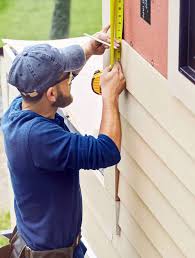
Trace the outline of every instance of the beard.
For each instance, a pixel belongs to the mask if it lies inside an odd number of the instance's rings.
[[[73,100],[73,98],[71,94],[67,97],[68,96],[64,96],[61,92],[58,92],[58,95],[56,100],[55,103],[52,104],[53,107],[59,108],[63,108],[71,104]]]

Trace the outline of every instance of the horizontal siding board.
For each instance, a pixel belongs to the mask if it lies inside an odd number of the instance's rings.
[[[171,91],[169,89],[168,81],[156,71],[153,67],[149,66],[147,62],[127,44],[127,42],[123,41],[122,48],[122,60],[121,60],[124,72],[126,79],[127,89],[144,107],[159,123],[163,128],[169,132],[169,133],[182,148],[195,160],[195,136],[194,132],[195,124],[195,117],[184,105],[171,95]]]
[[[115,258],[122,258],[114,248],[112,245],[112,243],[107,237],[102,228],[104,226],[101,224],[99,224],[99,222],[96,218],[96,216],[97,208],[94,213],[91,208],[91,203],[87,203],[87,198],[85,198],[83,202],[83,206],[84,210],[83,215],[83,223],[82,230],[83,234],[97,257],[98,258],[106,258],[110,257]]]
[[[185,220],[187,224],[189,224],[191,229],[193,230],[193,216],[191,217],[194,211],[194,198],[191,194],[177,179],[171,172],[167,167],[159,158],[149,147],[143,140],[127,122],[123,117],[121,117],[123,134],[123,140],[122,144],[127,152],[122,150],[122,160],[127,162],[128,158],[126,153],[127,153],[136,161],[139,166],[145,173],[155,185],[158,189],[167,199],[171,204]],[[132,165],[124,163],[128,167]]]
[[[90,207],[90,211],[92,214],[93,220],[95,220],[95,223],[98,224],[106,238],[111,241],[112,238],[113,243],[112,243],[116,250],[118,251],[122,258],[140,258],[133,246],[130,244],[123,234],[121,237],[117,237],[114,231],[115,226],[114,222],[115,206],[112,204],[115,204],[114,200],[111,196],[107,194],[102,185],[96,177],[96,176],[92,171],[88,172],[81,172],[81,184],[82,188],[84,205]],[[112,229],[113,231],[112,237],[110,237],[110,229]],[[84,227],[91,227],[94,223],[90,224]],[[87,211],[84,206],[84,215]],[[85,225],[85,220],[84,223]]]
[[[122,231],[131,244],[134,246],[140,256],[146,258],[162,258],[162,257],[147,237],[143,231],[140,227],[126,210],[126,209],[122,203],[121,202],[120,208],[119,227],[120,225]]]
[[[99,221],[99,224],[102,224],[104,232],[107,236],[108,239],[112,239],[112,235],[114,230],[115,224],[115,202],[112,196],[105,189],[99,180],[96,176],[94,172],[90,171],[86,172],[87,171],[81,171],[81,187],[83,195],[83,200],[88,199],[92,208],[96,210],[96,216]]]
[[[131,215],[133,218],[142,229],[155,247],[162,256],[167,258],[171,258],[175,257],[180,258],[185,258],[181,251],[161,225],[143,202],[138,196],[134,190],[125,183],[125,181],[120,179],[119,190],[119,195],[121,199],[121,203],[123,204],[127,211],[129,215]]]
[[[84,236],[87,238],[93,250],[97,252],[97,257],[113,257],[112,254],[113,253],[115,249],[121,258],[141,258],[137,253],[133,246],[127,240],[122,232],[120,236],[116,236],[114,233],[111,240],[110,240],[105,232],[104,222],[103,224],[101,220],[105,218],[104,217],[100,210],[90,197],[90,195],[84,193],[83,198],[84,196],[84,202],[83,204],[84,208],[83,231]],[[98,219],[101,217],[102,217],[102,219]],[[109,207],[106,208],[109,209]]]
[[[143,146],[139,153],[136,155],[152,156],[152,150],[156,150],[152,158],[156,160],[160,159],[164,162],[158,161],[158,169],[156,172],[156,167],[153,167],[154,173],[147,171],[147,164],[143,164],[142,168],[148,175],[154,183],[176,209],[190,227],[195,231],[195,219],[194,221],[195,213],[195,164],[192,160],[176,143],[156,122],[143,108],[132,96],[130,97],[126,97],[126,101],[121,99],[121,104],[122,110],[129,110],[125,112],[127,113],[121,112],[127,119],[131,126],[129,130],[124,121],[123,139],[124,145],[131,155],[135,155],[137,153],[131,154],[133,151],[129,137],[130,133],[139,144]],[[163,175],[160,170],[161,166],[163,170]],[[130,94],[126,94],[126,96],[130,96]],[[171,190],[175,188],[175,192]],[[185,200],[185,202],[181,202],[181,200]],[[127,101],[129,104],[125,104]]]
[[[116,235],[113,236],[112,243],[114,247],[118,252],[122,258],[141,258],[141,257],[135,249],[128,240],[124,234],[123,231],[121,231],[120,236]],[[108,257],[110,257],[109,255]]]
[[[155,217],[163,227],[168,233],[174,241],[187,257],[194,257],[195,251],[195,236],[189,228],[183,221],[180,216],[176,213],[175,209],[171,206],[158,190],[145,175],[144,173],[139,173],[138,171],[132,170],[131,173],[132,177],[131,178],[130,185],[126,183],[126,179],[122,176],[120,178],[120,187],[125,188],[132,187],[147,206]],[[128,170],[123,173],[128,173]],[[125,197],[128,199],[128,196]],[[133,173],[136,172],[136,174]]]

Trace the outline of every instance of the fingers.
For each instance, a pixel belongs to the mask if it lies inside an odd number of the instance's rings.
[[[118,72],[119,80],[123,82],[124,83],[125,82],[125,78],[123,73],[121,64],[118,62],[116,62],[113,68],[115,68]]]
[[[112,67],[110,66],[108,66],[104,68],[106,69],[103,70],[103,74],[107,74],[107,76],[109,72],[109,75],[112,69]]]
[[[108,25],[105,26],[102,30],[102,32],[107,33],[110,27],[109,23]]]
[[[114,67],[108,66],[104,69],[105,74],[106,73],[110,73],[112,75],[116,73],[118,74],[120,79],[123,79],[124,77],[122,70],[121,64],[118,62],[117,62],[112,66]]]
[[[119,42],[117,42],[119,41],[115,39],[114,42],[114,46],[115,48],[119,48],[120,46]],[[106,42],[107,40],[107,44],[108,42],[110,45],[111,41],[110,37],[107,37]]]

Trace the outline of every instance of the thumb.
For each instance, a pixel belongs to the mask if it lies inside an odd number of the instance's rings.
[[[102,74],[108,78],[109,74],[110,74],[111,68],[112,67],[109,66],[105,67]]]
[[[113,69],[112,68],[109,64],[109,66],[105,67],[104,71],[109,72]]]
[[[102,32],[107,33],[110,27],[110,24],[106,25],[102,30]]]

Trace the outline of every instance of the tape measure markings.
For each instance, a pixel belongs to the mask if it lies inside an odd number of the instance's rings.
[[[124,0],[110,0],[110,36],[111,40],[110,53],[110,63],[111,67],[113,66],[116,61],[120,61],[121,57],[121,44],[122,40],[123,24],[123,14],[124,4]],[[99,71],[94,73],[91,85],[92,85],[92,88],[95,93],[101,95],[100,77],[103,71]],[[117,49],[114,48],[114,40],[116,39],[119,41],[120,47]]]

